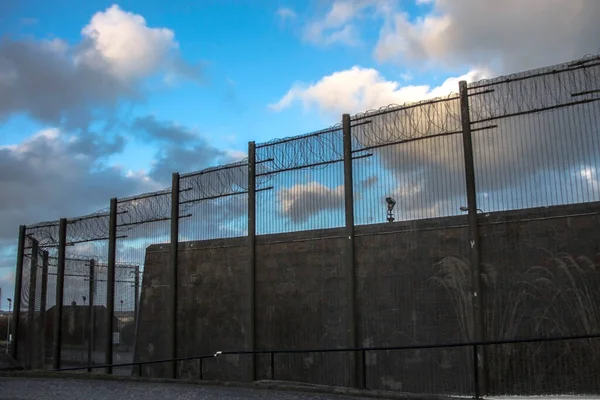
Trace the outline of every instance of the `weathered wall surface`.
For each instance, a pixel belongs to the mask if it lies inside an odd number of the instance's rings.
[[[342,229],[333,229],[266,236],[257,240],[257,281],[256,285],[257,349],[304,349],[352,347],[348,330],[349,302],[347,286],[349,276],[343,265],[345,246]],[[348,354],[305,354],[277,355],[275,361],[276,379],[292,379],[325,384],[348,385],[351,381],[351,364]],[[270,370],[270,361],[264,355],[259,362],[259,377],[267,377]]]
[[[250,293],[248,284],[250,276],[247,266],[248,252],[246,237],[233,239],[180,243],[178,264],[180,265],[178,322],[178,356],[183,357],[229,350],[244,350],[249,348],[246,334],[250,321]],[[251,356],[234,356],[230,355],[207,360],[203,366],[203,379],[212,380],[221,379],[226,376],[233,380],[250,380]],[[199,377],[197,361],[182,363],[180,374],[185,377]]]
[[[600,203],[525,210],[480,216],[483,294],[486,340],[591,333],[600,331],[600,281],[597,268],[600,249]],[[356,227],[355,249],[357,270],[358,338],[363,346],[387,346],[471,341],[473,332],[466,216],[445,218]],[[262,236],[257,238],[256,291],[256,340],[258,349],[307,349],[351,346],[349,275],[344,263],[345,239],[341,229]],[[178,348],[180,356],[210,353],[219,350],[247,350],[247,331],[250,327],[248,254],[245,238],[181,243],[179,256],[180,282]],[[575,379],[584,382],[599,372],[600,344],[588,340],[569,343],[551,343],[487,347],[491,391],[498,393],[520,390],[519,381],[547,394]],[[447,349],[371,352],[366,354],[368,387],[418,392],[430,391],[464,393],[471,392],[472,349]],[[136,353],[141,360],[168,357],[168,294],[169,254],[167,245],[149,247],[145,266]],[[277,355],[275,361],[276,378],[340,385],[351,385],[353,370],[351,355],[340,354]],[[228,357],[205,360],[203,371],[204,379],[250,379],[250,356]],[[258,357],[258,379],[270,376],[268,356]],[[182,375],[198,376],[197,362],[181,365]],[[515,373],[528,376],[529,380],[515,379]]]
[[[598,202],[578,205],[523,210],[523,214],[491,215],[481,228],[483,275],[485,286],[484,297],[486,325],[485,334],[489,340],[546,336],[563,336],[600,333],[600,269],[600,219]],[[522,391],[533,382],[537,382],[541,391],[549,393],[558,388],[577,387],[596,394],[599,390],[595,378],[600,372],[600,340],[580,340],[568,342],[520,344],[488,347],[490,386],[494,392]],[[459,314],[470,313],[470,308],[458,309]],[[528,375],[529,380],[517,378]]]
[[[134,354],[135,361],[150,361],[170,358],[169,349],[169,342],[172,332],[169,315],[169,276],[170,270],[169,245],[165,244],[147,247],[143,277],[143,286],[141,294]],[[165,364],[151,364],[142,367],[142,376],[169,376],[169,366]]]
[[[363,346],[400,346],[460,341],[460,324],[444,294],[433,279],[436,264],[451,254],[468,255],[466,246],[467,228],[460,225],[467,221],[465,217],[435,220],[403,222],[383,225],[358,227],[356,241],[360,330],[359,336]],[[368,386],[413,392],[423,392],[429,390],[432,382],[422,377],[434,373],[437,384],[446,389],[459,393],[470,388],[467,376],[469,359],[464,349],[433,349],[429,350],[409,350],[367,353],[367,358]]]

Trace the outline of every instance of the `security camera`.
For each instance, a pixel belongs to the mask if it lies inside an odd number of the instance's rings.
[[[387,212],[388,210],[387,216],[387,220],[388,222],[392,222],[395,220],[392,213],[393,209],[396,204],[396,202],[393,198],[389,197],[386,198],[387,208]]]

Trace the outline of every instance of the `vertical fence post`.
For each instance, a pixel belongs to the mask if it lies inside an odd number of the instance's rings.
[[[38,335],[40,331],[36,330],[35,317],[36,289],[37,289],[37,274],[39,251],[38,241],[32,238],[30,239],[32,243],[31,248],[31,257],[30,270],[28,308],[27,345],[28,349],[27,369],[34,369],[34,359],[37,353],[35,350],[37,347],[38,341],[34,339],[34,335]]]
[[[117,198],[111,198],[110,203],[109,226],[108,258],[107,263],[107,319],[105,329],[106,342],[105,345],[105,364],[110,366],[113,362],[113,330],[114,326],[113,322],[115,307],[114,308],[115,292],[116,258],[117,214]],[[107,367],[104,373],[112,374],[112,367]]]
[[[47,283],[48,279],[49,259],[49,251],[43,251],[42,272],[41,294],[40,303],[40,326],[39,331],[41,335],[41,340],[40,345],[42,353],[41,358],[42,365],[42,369],[45,369],[46,365],[46,337],[47,333],[46,326],[46,318],[47,296]]]
[[[250,296],[249,313],[249,318],[250,328],[248,331],[248,348],[251,352],[256,350],[256,318],[255,314],[256,306],[256,292],[255,288],[256,276],[256,149],[255,142],[249,142],[248,149],[248,242],[249,282],[249,292]],[[257,358],[255,354],[252,354],[251,376],[253,381],[257,381]]]
[[[361,365],[362,371],[362,380],[363,384],[362,388],[365,389],[367,389],[367,378],[366,359],[366,352],[364,349],[361,353],[361,361],[362,367]]]
[[[203,359],[201,356],[198,360],[198,366],[199,380],[202,381],[203,379],[202,368],[203,370]]]
[[[480,341],[484,340],[484,324],[482,304],[481,280],[480,245],[480,239],[478,229],[475,173],[470,114],[468,90],[466,81],[460,81],[459,86],[463,146],[465,167],[466,189],[468,213],[468,229],[471,271],[472,289],[472,303],[474,328],[473,337],[474,341]],[[477,360],[478,378],[479,383],[478,388],[479,392],[485,394],[487,390],[486,368],[484,352],[475,353],[478,354]]]
[[[95,327],[94,320],[94,292],[95,270],[95,261],[92,257],[89,262],[90,266],[89,273],[89,284],[88,291],[89,307],[87,320],[88,342],[88,366],[92,367],[93,363],[94,339],[94,331]],[[88,368],[88,372],[92,372],[92,368]]]
[[[139,285],[140,281],[139,276],[140,272],[139,265],[137,265],[135,270],[134,287],[134,321],[136,328],[136,332],[137,330],[138,319],[139,299]]]
[[[15,281],[15,287],[13,307],[12,340],[10,344],[11,357],[14,359],[18,359],[18,347],[19,343],[18,339],[19,335],[21,302],[23,266],[26,226],[22,224],[19,228],[19,232],[17,254],[16,272]]]
[[[476,399],[480,399],[480,392],[479,371],[478,358],[479,360],[477,345],[473,345],[473,371],[474,393],[474,398]]]
[[[177,357],[177,323],[178,317],[177,312],[178,308],[177,304],[178,300],[178,250],[179,228],[179,195],[180,177],[178,173],[172,173],[171,220],[171,228],[170,232],[171,236],[170,240],[171,252],[171,277],[170,282],[171,292],[170,305],[171,327],[170,355],[173,359]],[[174,360],[171,364],[171,378],[177,379],[177,364]]]
[[[344,170],[345,208],[345,232],[346,239],[345,256],[344,260],[345,264],[346,273],[348,277],[348,300],[349,308],[348,329],[349,345],[354,348],[359,347],[358,332],[357,304],[356,297],[356,268],[354,250],[354,215],[353,182],[352,147],[351,126],[351,122],[349,114],[343,114],[342,119],[343,138]],[[358,353],[354,353],[354,374],[353,378],[354,386],[363,388],[367,382],[362,382],[363,375],[361,371],[362,367]]]
[[[53,324],[54,332],[53,355],[53,368],[58,370],[61,366],[62,327],[64,287],[65,269],[66,247],[67,219],[61,218],[59,225],[59,241],[57,265],[56,290],[54,319]]]

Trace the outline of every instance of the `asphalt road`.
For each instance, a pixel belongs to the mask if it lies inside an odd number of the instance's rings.
[[[292,392],[287,392],[275,390],[223,387],[213,387],[188,384],[131,382],[125,381],[38,378],[10,378],[0,377],[0,400],[26,400],[33,399],[66,400],[84,399],[89,400],[127,400],[131,399],[156,400],[176,399],[181,400],[194,399],[211,400],[215,399],[226,400],[259,399],[268,400],[272,399],[289,400],[360,400],[360,397]]]

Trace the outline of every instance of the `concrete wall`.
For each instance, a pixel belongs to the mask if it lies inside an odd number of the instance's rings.
[[[308,349],[352,347],[348,330],[349,305],[348,276],[343,264],[345,245],[342,229],[331,229],[261,237],[257,242],[257,279],[256,287],[257,309],[257,349]],[[351,377],[351,363],[348,354],[307,354],[277,355],[275,361],[276,379],[292,379],[325,384],[349,385]],[[271,364],[264,356],[259,365],[259,377],[267,377]]]
[[[584,204],[481,215],[482,258],[487,339],[591,333],[600,331],[600,286],[596,255],[600,253],[600,203]],[[470,341],[473,335],[466,216],[356,227],[356,247],[359,341],[363,346],[390,346]],[[297,349],[351,347],[348,322],[351,309],[348,287],[348,274],[343,262],[345,249],[343,229],[322,230],[257,237],[256,304],[257,349]],[[249,348],[249,277],[246,238],[181,243],[179,257],[180,278],[178,356],[205,354],[220,350],[241,350]],[[576,379],[593,391],[600,358],[600,342],[584,341],[569,343],[531,344],[488,348],[490,388],[494,393],[555,392]],[[368,352],[366,356],[368,387],[418,392],[471,393],[472,349],[445,349]],[[167,245],[158,245],[147,248],[137,341],[137,358],[143,360],[168,358],[168,298],[169,254]],[[350,385],[354,373],[351,354],[276,355],[275,363],[276,379],[290,379],[325,384]],[[204,361],[203,379],[251,380],[250,356],[226,356]],[[199,376],[197,362],[181,363],[180,373],[188,378]],[[269,357],[259,356],[257,378],[266,378],[270,373]],[[145,374],[160,375],[160,367],[147,367]],[[515,373],[527,375],[529,379],[515,379]]]
[[[169,342],[172,332],[169,314],[169,274],[170,270],[169,245],[164,244],[147,247],[143,275],[143,283],[140,301],[134,356],[134,361],[150,361],[170,358],[169,349]],[[151,364],[142,367],[142,376],[169,376],[169,366],[164,364]]]

